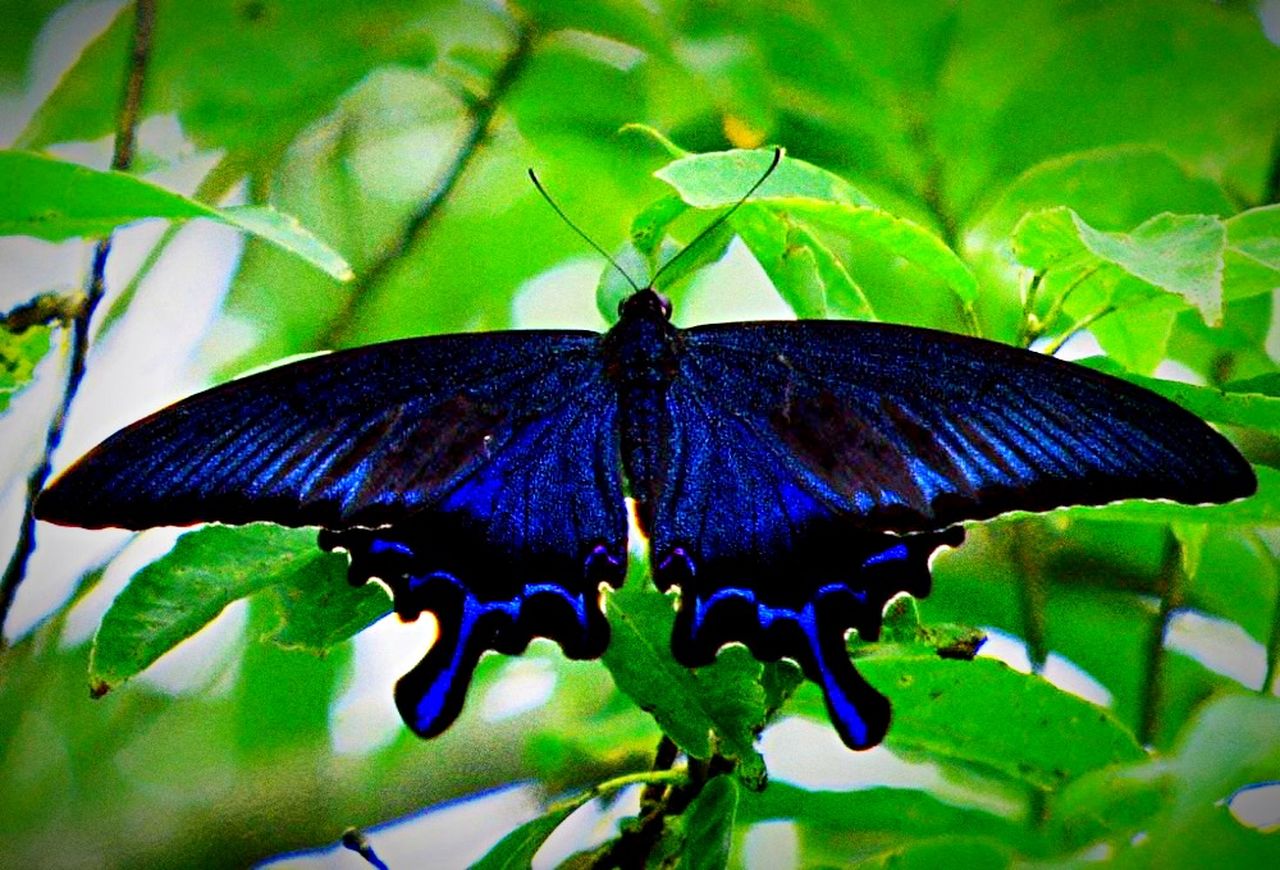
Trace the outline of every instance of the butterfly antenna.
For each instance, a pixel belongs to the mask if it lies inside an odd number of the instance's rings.
[[[736,203],[700,232],[696,237],[660,268],[651,281],[651,286],[656,286],[661,275],[675,263],[717,229],[743,205],[752,195],[769,177],[779,165],[782,154],[782,148],[775,147],[772,162],[762,175]]]
[[[528,174],[536,189],[565,224],[611,264],[633,289],[637,292],[641,289],[631,277],[618,263],[615,259],[572,221],[551,197],[542,185],[532,168],[528,168]]]

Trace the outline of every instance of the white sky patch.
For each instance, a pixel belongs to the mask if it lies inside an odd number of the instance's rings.
[[[1165,637],[1165,647],[1188,656],[1212,671],[1235,680],[1255,691],[1260,690],[1266,673],[1266,651],[1262,644],[1255,640],[1236,623],[1191,610],[1179,610],[1172,615]]]
[[[1280,831],[1280,781],[1251,784],[1237,790],[1225,801],[1231,815],[1241,824],[1265,834],[1270,834]]]
[[[745,870],[789,870],[799,867],[799,838],[797,826],[791,821],[778,820],[754,824],[748,829],[743,838],[742,857]]]
[[[134,575],[145,566],[167,554],[175,545],[178,537],[188,529],[161,528],[135,533],[117,530],[103,534],[102,530],[89,530],[58,527],[41,527],[41,543],[45,551],[61,552],[64,547],[77,545],[110,543],[122,549],[106,568],[99,582],[80,599],[68,614],[60,643],[63,648],[77,646],[92,636],[109,607]]]
[[[416,666],[438,637],[437,622],[432,615],[425,613],[413,622],[405,623],[393,614],[383,618],[356,636],[351,671],[345,687],[339,694],[330,709],[330,737],[333,750],[338,754],[366,754],[390,744],[405,726],[394,703],[394,685],[401,676]]]
[[[604,331],[608,326],[596,306],[596,288],[604,262],[596,255],[573,258],[549,269],[526,281],[517,289],[512,306],[513,326],[524,329],[580,329]]]
[[[739,238],[735,237],[719,261],[699,271],[676,308],[673,321],[683,327],[706,323],[759,320],[795,320],[795,314],[779,295],[758,262]]]
[[[363,830],[377,856],[390,867],[429,867],[433,870],[463,870],[482,858],[497,842],[514,828],[541,814],[542,810],[535,788],[527,785],[519,785],[452,802],[399,820]],[[287,854],[259,865],[277,870],[369,870],[369,864],[355,852],[336,844],[323,849]]]
[[[538,708],[544,705],[552,698],[557,682],[557,677],[551,662],[545,659],[533,658],[517,658],[505,664],[499,677],[488,689],[481,703],[481,715],[490,722],[498,722]]]
[[[1103,684],[1068,658],[1051,651],[1041,672],[1042,677],[1058,688],[1099,706],[1108,707],[1113,703],[1113,695]],[[983,627],[982,631],[987,635],[987,640],[979,651],[978,656],[999,660],[1021,673],[1031,673],[1031,663],[1025,642],[1020,638],[990,627]]]
[[[639,798],[642,790],[641,786],[633,786],[619,792],[616,798],[606,806],[599,800],[591,801],[571,814],[546,841],[536,855],[532,865],[533,870],[553,870],[574,854],[601,844],[617,834],[619,821],[639,812]]]

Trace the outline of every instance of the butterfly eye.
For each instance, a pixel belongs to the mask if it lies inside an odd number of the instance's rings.
[[[670,320],[672,313],[672,304],[668,297],[655,291],[653,291],[658,303],[659,308],[665,320]]]

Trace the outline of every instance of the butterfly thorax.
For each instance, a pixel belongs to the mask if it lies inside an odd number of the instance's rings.
[[[605,336],[602,349],[606,375],[617,387],[623,467],[636,503],[641,526],[647,532],[651,526],[652,506],[658,487],[658,451],[666,436],[661,430],[666,415],[662,412],[668,388],[678,370],[679,330],[670,323],[670,302],[647,287],[627,298],[619,307],[620,320]]]

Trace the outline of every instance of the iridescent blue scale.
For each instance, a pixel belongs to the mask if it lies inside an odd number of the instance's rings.
[[[1138,497],[1216,503],[1251,494],[1256,486],[1251,467],[1226,440],[1185,410],[1129,384],[1040,355],[970,338],[887,324],[815,321],[723,324],[680,330],[670,324],[670,305],[646,288],[622,302],[619,322],[606,334],[545,331],[484,333],[411,339],[315,357],[225,384],[176,404],[110,437],[59,477],[36,503],[40,519],[95,528],[265,521],[322,528],[321,545],[349,552],[351,582],[386,581],[402,619],[435,613],[440,638],[396,687],[396,702],[408,726],[425,737],[440,733],[459,715],[475,664],[487,650],[518,654],[537,636],[552,638],[571,658],[597,658],[609,644],[601,588],[622,584],[628,546],[624,480],[633,496],[657,587],[681,589],[671,651],[686,666],[706,665],[726,643],[744,643],[760,660],[792,659],[823,689],[833,724],[847,745],[863,749],[882,740],[890,719],[889,703],[857,675],[845,643],[850,629],[867,641],[878,637],[884,605],[897,594],[928,595],[930,555],[963,539],[957,523],[1003,513]]]

